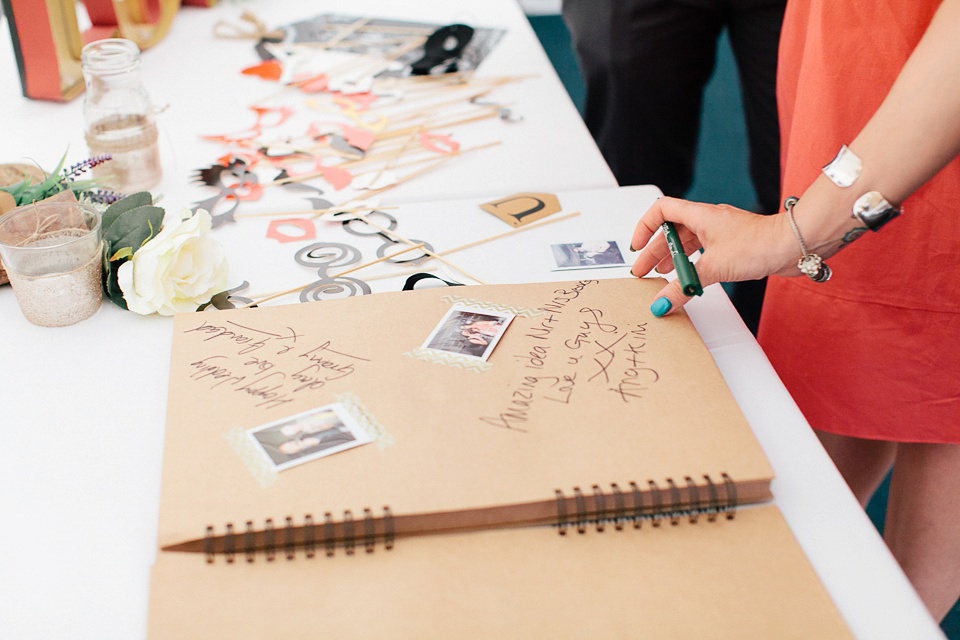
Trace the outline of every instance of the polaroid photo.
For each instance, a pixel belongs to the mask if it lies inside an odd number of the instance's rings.
[[[257,449],[263,452],[273,465],[276,472],[361,445],[369,443],[371,439],[340,403],[333,403],[247,430]]]
[[[556,264],[555,271],[565,270],[627,266],[622,253],[616,241],[591,241],[587,242],[556,244],[550,245]]]
[[[472,359],[486,361],[497,344],[508,326],[515,316],[509,313],[505,313],[461,305],[453,305],[422,346],[424,348],[463,356]]]

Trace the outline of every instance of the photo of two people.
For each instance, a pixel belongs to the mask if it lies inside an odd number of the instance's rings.
[[[461,355],[482,360],[487,359],[513,318],[511,314],[502,314],[455,306],[442,320],[423,346],[427,348]]]
[[[369,442],[369,438],[356,424],[339,404],[331,404],[252,429],[248,432],[258,446],[267,456],[277,471]]]

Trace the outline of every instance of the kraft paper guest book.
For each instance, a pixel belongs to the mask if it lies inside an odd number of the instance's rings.
[[[340,543],[363,534],[381,542],[422,533],[556,522],[560,520],[664,513],[691,508],[716,509],[768,499],[772,469],[692,324],[684,314],[654,320],[648,309],[657,281],[622,279],[555,283],[438,288],[286,306],[177,315],[174,326],[160,520],[159,543],[163,549],[221,554],[243,547],[261,549],[282,541],[301,546],[322,538]],[[375,442],[278,472],[250,443],[245,430],[335,402],[344,402],[367,427]],[[440,320],[456,304],[516,314],[486,362],[421,348]]]
[[[842,623],[775,507],[738,508],[768,499],[772,470],[703,343],[683,312],[655,320],[647,309],[663,281],[616,279],[550,283],[438,288],[303,304],[178,315],[174,324],[157,561],[152,591],[151,628],[154,637],[310,637],[335,630],[341,637],[500,636],[532,637],[539,628],[564,637],[632,636],[625,631],[645,618],[655,637],[672,637],[669,630],[713,623],[733,634],[735,627],[714,617],[750,620],[747,629],[774,629],[787,619],[799,630],[831,629],[798,637],[848,637]],[[359,445],[288,467],[254,438],[258,432],[285,429],[320,406],[353,426]],[[500,334],[491,353],[467,353],[495,321],[500,318]],[[470,312],[449,339],[464,350],[434,341],[449,316]],[[564,610],[581,601],[590,606],[575,614]],[[743,599],[764,603],[760,614]]]
[[[645,522],[639,530],[628,524],[622,529],[561,536],[551,527],[530,527],[408,538],[389,552],[305,559],[207,564],[191,554],[161,553],[153,572],[149,634],[154,640],[369,638],[394,639],[534,639],[541,638],[677,640],[696,639],[828,640],[853,638],[775,506],[739,509],[735,518],[653,527]]]

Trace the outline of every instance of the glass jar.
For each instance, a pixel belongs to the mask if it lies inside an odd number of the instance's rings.
[[[114,38],[95,41],[85,46],[82,51],[82,70],[86,83],[84,110],[86,140],[92,157],[109,153],[111,160],[92,169],[94,177],[100,179],[103,186],[122,193],[132,193],[149,189],[158,183],[162,175],[157,142],[158,137],[153,108],[140,79],[140,51],[135,43],[125,39]]]

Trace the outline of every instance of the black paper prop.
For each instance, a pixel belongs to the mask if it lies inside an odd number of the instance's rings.
[[[214,187],[220,190],[217,194],[195,204],[192,210],[205,209],[211,214],[212,227],[216,228],[227,222],[235,222],[234,216],[245,191],[253,187],[259,187],[259,179],[257,175],[247,170],[247,165],[243,160],[235,159],[227,165],[216,164],[196,171],[193,176],[193,183]]]
[[[484,96],[481,94],[470,99],[471,103],[477,106],[495,108],[500,119],[506,122],[511,123],[520,122],[524,120],[523,115],[515,114],[511,108],[506,107],[495,101],[487,101],[479,99]]]
[[[459,70],[458,61],[464,50],[474,35],[474,29],[461,23],[442,27],[431,34],[425,42],[423,56],[411,64],[411,75],[428,75],[435,72],[442,73],[451,73]]]
[[[407,278],[402,288],[403,291],[408,291],[418,289],[417,285],[424,280],[436,280],[443,284],[438,286],[447,286],[451,287],[456,286],[466,286],[462,283],[449,281],[433,274],[425,273],[416,273]],[[419,287],[422,288],[429,288],[427,287]]]
[[[249,282],[243,281],[240,285],[234,288],[223,291],[213,296],[210,301],[201,305],[197,309],[198,312],[209,310],[224,310],[237,308],[237,304],[244,306],[252,304],[253,300],[240,296],[232,295],[249,287]]]
[[[385,219],[389,223],[383,226],[392,233],[398,226],[397,219],[389,214],[382,211],[372,211],[359,217],[355,214],[342,214],[352,216],[342,222],[344,230],[353,235],[360,236],[378,236],[383,240],[383,244],[378,248],[376,254],[378,258],[383,258],[389,250],[395,249],[394,245],[407,243],[399,240],[391,235],[366,224],[365,219],[377,216]],[[426,260],[434,250],[433,246],[429,243],[418,239],[410,239],[408,243],[415,245],[423,243],[426,252],[412,252],[414,257],[401,257],[389,258],[386,262],[397,264],[418,264]],[[334,214],[339,217],[341,214]]]
[[[456,58],[449,55],[432,67],[452,58],[457,70],[462,72],[476,69],[495,47],[504,34],[505,30],[459,25],[444,26],[434,23],[425,23],[338,14],[324,14],[282,27],[284,35],[283,43],[302,44],[306,43],[329,44],[327,50],[386,57],[394,53],[398,46],[398,40],[428,37],[447,28],[440,46],[447,44],[447,36],[453,36],[457,46]],[[397,66],[379,72],[379,76],[403,76],[411,74],[413,63],[439,58],[440,47],[431,57],[426,46],[419,46],[396,59]],[[265,43],[278,43],[276,38],[265,38],[255,48],[261,60],[275,59]],[[469,39],[464,30],[459,30],[456,35],[448,31],[453,27],[464,27],[471,30]]]
[[[313,195],[303,197],[311,204],[311,208],[315,210],[325,210],[334,207],[334,204],[327,199],[319,197],[325,194],[323,189],[300,182],[289,182],[282,185],[284,189],[294,192],[309,193]],[[282,180],[290,177],[287,170],[283,169],[277,176],[275,180]]]

